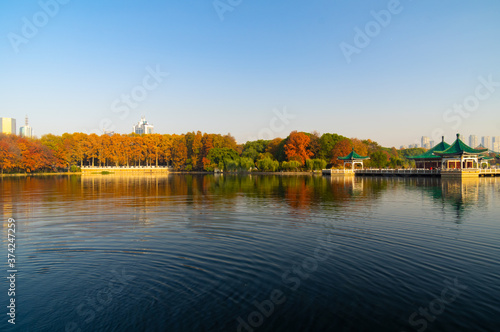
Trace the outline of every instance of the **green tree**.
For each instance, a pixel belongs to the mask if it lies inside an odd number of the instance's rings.
[[[290,160],[292,161],[283,161],[282,164],[282,169],[286,171],[298,171],[299,169],[302,165],[299,161],[295,160]]]
[[[240,169],[243,171],[248,171],[255,166],[254,160],[250,159],[252,158],[247,158],[244,157],[240,158]]]
[[[206,158],[210,161],[211,167],[217,167],[223,170],[227,170],[227,164],[231,161],[239,161],[239,157],[238,153],[234,150],[230,148],[225,147],[223,148],[212,148],[208,154]]]
[[[384,168],[388,166],[389,164],[389,153],[385,151],[381,150],[377,151],[376,151],[370,155],[370,165],[374,167],[380,168]]]
[[[257,161],[257,168],[261,171],[270,172],[274,172],[278,170],[279,166],[279,162],[271,159],[272,158],[267,157]]]
[[[306,160],[306,168],[311,171],[316,170],[320,170],[325,168],[327,164],[327,162],[321,159],[317,158],[315,159],[310,159]]]
[[[319,139],[319,144],[320,144],[318,156],[322,159],[328,161],[332,160],[333,156],[332,157],[332,152],[335,145],[340,141],[344,139],[346,139],[346,137],[336,134],[324,133]]]
[[[263,140],[256,140],[258,141],[254,141],[246,142],[243,146],[243,151],[241,155],[243,157],[250,158],[255,161],[258,158],[259,154],[266,152],[266,149],[269,143],[269,141]]]

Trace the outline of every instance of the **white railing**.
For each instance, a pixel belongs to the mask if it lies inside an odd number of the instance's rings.
[[[323,169],[322,172],[322,174],[338,174],[353,173],[353,170],[349,169]]]
[[[172,167],[170,166],[83,166],[80,168],[85,169],[169,169]]]
[[[421,169],[413,168],[411,169],[369,169],[357,170],[354,172],[361,174],[440,174],[440,170],[436,169],[431,170],[429,169]]]
[[[500,169],[481,169],[480,172],[480,174],[500,174]]]
[[[434,169],[433,170],[427,169],[419,169],[415,168],[411,169],[376,169],[370,168],[368,169],[355,169],[354,171],[351,169],[326,169],[322,170],[322,174],[343,174],[347,173],[364,174],[376,174],[399,175],[397,174],[404,175],[423,174],[427,175],[440,174],[440,169]]]

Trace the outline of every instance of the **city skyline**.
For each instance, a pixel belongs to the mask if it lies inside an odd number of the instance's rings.
[[[476,134],[464,135],[459,133],[462,138],[467,141],[469,146],[474,147],[484,147],[496,152],[500,152],[500,136],[496,135],[474,135]],[[141,120],[132,125],[132,131],[126,132],[105,131],[97,134],[99,135],[106,134],[129,134],[133,133],[138,134],[149,134],[154,133],[154,126],[147,121],[145,116],[141,116]],[[421,136],[419,140],[415,138],[415,141],[419,141],[421,143],[411,143],[407,145],[403,144],[398,144],[391,146],[385,146],[388,147],[395,147],[399,146],[399,149],[416,148],[422,148],[429,149],[433,148],[437,141],[432,140],[427,136]],[[35,137],[33,128],[28,125],[28,118],[26,115],[25,120],[25,125],[19,128],[19,136]],[[7,122],[9,126],[13,126],[15,132],[12,132],[17,134],[16,119],[12,118],[0,117],[2,120],[2,133],[4,133],[4,124],[3,119],[12,119],[14,122]],[[187,134],[185,133],[157,133],[160,134]],[[484,144],[486,138],[488,145]],[[247,143],[246,142],[237,142],[240,144]],[[23,128],[27,128],[23,132]],[[349,137],[353,139],[357,137]],[[280,138],[286,138],[286,136]],[[200,130],[202,132],[206,131]]]
[[[468,135],[463,135],[458,133],[464,142],[468,141],[468,145],[473,148],[482,147],[487,148],[492,151],[500,152],[500,136],[480,136],[473,134]],[[428,136],[422,136],[420,139],[420,145],[415,143],[407,145],[401,145],[399,149],[414,148],[421,148],[430,149],[434,147],[436,143],[435,141],[430,141]],[[443,135],[442,139],[447,140]]]
[[[104,131],[129,132],[131,123],[146,113],[159,133],[183,133],[197,130],[225,134],[230,133],[240,142],[261,138],[283,137],[293,130],[324,133],[333,132],[349,137],[375,140],[385,147],[418,142],[423,134],[438,143],[441,136],[451,137],[457,132],[496,136],[500,130],[500,72],[496,63],[500,53],[498,22],[500,3],[488,0],[481,3],[386,1],[293,3],[242,3],[226,11],[214,7],[212,2],[170,3],[155,1],[144,3],[110,1],[105,3],[32,0],[23,2],[3,2],[0,6],[0,34],[4,36],[0,45],[0,61],[3,65],[0,87],[4,91],[2,115],[20,119],[28,112],[38,135],[71,132],[100,133]]]

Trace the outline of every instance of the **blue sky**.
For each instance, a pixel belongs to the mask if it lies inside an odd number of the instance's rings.
[[[500,136],[500,2],[496,1],[364,1],[271,1],[247,0],[99,1],[56,0],[20,1],[7,0],[0,3],[0,117],[16,117],[19,128],[27,114],[36,134],[75,132],[97,132],[104,127],[123,133],[131,133],[132,126],[144,114],[159,133],[184,133],[190,131],[230,133],[240,142],[256,138],[285,137],[291,130],[339,133],[349,137],[370,138],[386,146],[398,146],[419,141],[421,136],[440,137],[443,133],[449,142],[453,141],[455,133]],[[340,45],[356,48],[356,52],[346,56]],[[123,101],[124,95],[132,96],[128,104]],[[150,72],[161,72],[155,81]]]

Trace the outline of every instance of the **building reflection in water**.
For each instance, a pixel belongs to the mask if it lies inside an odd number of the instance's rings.
[[[497,178],[467,178],[463,179],[441,179],[441,189],[443,200],[443,204],[450,205],[456,213],[456,218],[458,223],[462,218],[473,206],[475,209],[487,207],[488,203],[488,198],[487,191],[496,186],[497,182]]]
[[[75,216],[98,215],[100,220],[116,220],[128,218],[144,226],[158,219],[175,222],[203,223],[214,221],[220,223],[225,219],[232,220],[231,215],[238,215],[242,205],[249,207],[258,215],[264,205],[277,213],[292,213],[306,222],[320,213],[328,212],[334,217],[336,211],[351,209],[355,213],[368,213],[386,193],[401,189],[411,193],[412,200],[427,197],[444,210],[453,210],[458,222],[469,207],[488,206],[488,191],[497,188],[498,178],[464,179],[460,180],[427,178],[401,178],[324,176],[294,175],[290,176],[272,175],[268,176],[250,175],[171,175],[157,176],[129,176],[99,175],[2,178],[1,213],[3,222],[20,212],[19,217],[27,227],[35,215],[60,215]],[[217,218],[212,214],[219,213]]]

